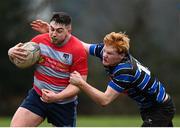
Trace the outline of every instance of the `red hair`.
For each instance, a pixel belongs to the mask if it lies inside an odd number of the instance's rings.
[[[104,37],[104,44],[108,46],[108,45],[113,46],[116,48],[117,48],[118,52],[120,53],[124,52],[122,53],[127,53],[129,50],[129,46],[130,48],[129,44],[130,40],[126,34],[120,32],[118,33],[112,32],[108,34]]]

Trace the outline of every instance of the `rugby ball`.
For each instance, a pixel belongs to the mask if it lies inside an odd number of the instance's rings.
[[[20,62],[16,59],[13,60],[14,64],[19,68],[27,68],[32,66],[39,60],[40,56],[40,48],[38,44],[34,42],[27,42],[22,45],[24,46],[20,46],[27,51],[24,52],[27,52],[26,60],[22,62]]]

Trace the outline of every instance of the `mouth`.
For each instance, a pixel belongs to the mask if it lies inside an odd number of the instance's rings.
[[[107,59],[103,59],[103,62],[106,63],[108,62]]]
[[[52,42],[56,42],[57,40],[57,38],[55,37],[51,37]]]

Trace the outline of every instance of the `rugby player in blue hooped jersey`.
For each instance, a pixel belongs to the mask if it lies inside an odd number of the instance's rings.
[[[134,58],[129,52],[129,42],[130,40],[126,34],[122,33],[118,33],[112,32],[112,33],[105,35],[103,43],[89,44],[82,42],[86,50],[89,54],[100,58],[105,68],[111,79],[108,84],[105,93],[95,88],[82,79],[81,75],[76,71],[71,74],[70,79],[70,83],[76,85],[88,95],[93,101],[102,106],[105,106],[109,104],[114,100],[122,93],[128,96],[132,99],[136,101],[139,106],[141,115],[143,122],[142,127],[172,127],[173,125],[172,120],[175,113],[175,107],[171,97],[167,93],[164,86],[157,78],[153,76],[149,69],[145,67]],[[42,21],[35,21],[34,29],[40,32],[43,28],[44,23]],[[36,22],[39,24],[37,26]]]

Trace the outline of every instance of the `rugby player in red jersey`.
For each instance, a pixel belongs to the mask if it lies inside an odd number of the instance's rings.
[[[79,91],[79,88],[69,83],[70,72],[71,73],[76,70],[81,74],[84,80],[86,80],[88,68],[87,67],[87,55],[83,46],[80,40],[71,34],[72,29],[71,22],[71,17],[66,13],[62,12],[54,13],[50,21],[50,24],[46,25],[47,33],[41,34],[35,37],[30,41],[38,43],[40,47],[41,53],[40,59],[36,65],[36,68],[34,72],[34,77],[33,88],[29,92],[27,96],[17,110],[12,119],[11,124],[12,127],[31,127],[38,126],[47,118],[48,122],[58,127],[72,127],[76,126],[76,117],[77,95]],[[11,60],[15,58],[20,61],[24,60],[26,55],[24,51],[20,46],[23,45],[20,43],[15,46],[9,49],[8,54]]]

